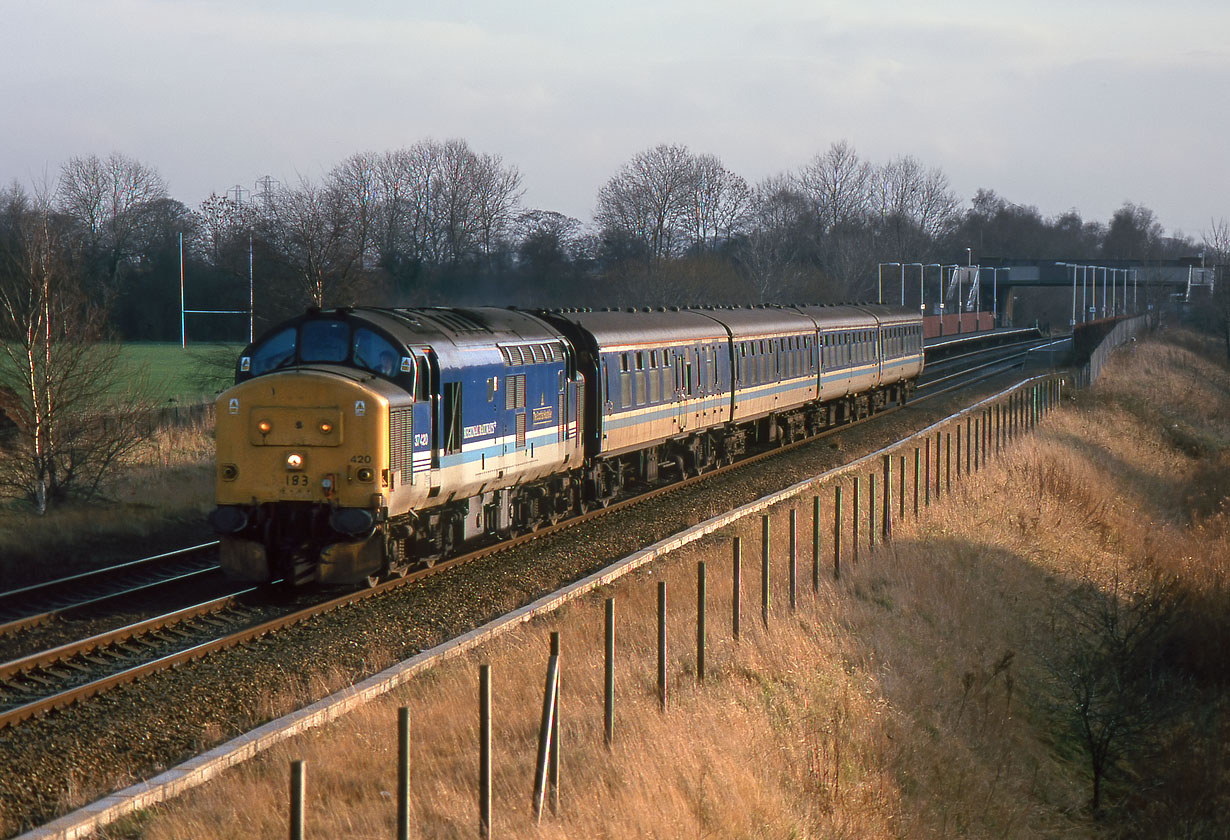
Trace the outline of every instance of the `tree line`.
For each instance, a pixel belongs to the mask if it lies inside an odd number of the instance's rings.
[[[51,182],[28,187],[15,183],[0,192],[0,247],[11,255],[37,226],[53,228],[60,259],[118,337],[170,341],[179,337],[180,237],[188,309],[246,309],[249,271],[255,277],[257,322],[264,325],[312,305],[425,305],[618,306],[856,300],[873,298],[878,261],[962,262],[970,246],[975,254],[1083,260],[1189,256],[1202,247],[1191,238],[1168,236],[1150,209],[1127,202],[1105,223],[1084,220],[1075,210],[1052,217],[983,189],[966,206],[941,171],[906,155],[879,165],[865,160],[846,142],[835,143],[798,169],[750,183],[716,157],[676,144],[661,144],[635,154],[598,190],[592,221],[525,205],[523,175],[499,155],[476,152],[463,140],[424,140],[406,148],[353,154],[318,179],[302,177],[292,184],[264,178],[250,191],[222,192],[191,208],[172,198],[156,167],[123,155],[72,157]],[[189,331],[197,339],[236,338],[246,332],[246,318],[194,318]],[[2,282],[17,282],[11,258],[4,261]]]
[[[942,172],[906,155],[879,165],[862,159],[848,143],[835,143],[800,168],[752,184],[713,156],[666,143],[642,151],[623,164],[598,191],[592,221],[525,206],[522,174],[498,155],[474,151],[464,140],[424,140],[404,149],[353,154],[317,180],[302,177],[292,184],[264,177],[253,189],[212,195],[194,209],[173,198],[157,168],[119,153],[73,157],[44,183],[0,189],[0,496],[22,496],[41,511],[73,495],[94,495],[107,472],[143,440],[150,401],[118,366],[115,339],[172,341],[180,338],[180,270],[188,309],[247,310],[249,276],[254,277],[256,330],[310,306],[383,305],[651,306],[873,300],[878,261],[960,262],[967,252],[1075,260],[1164,258],[1190,255],[1201,247],[1192,239],[1170,236],[1147,207],[1125,203],[1106,224],[1083,220],[1075,210],[1051,218],[982,189],[966,208]],[[245,314],[190,318],[191,339],[235,341],[246,335]],[[1205,236],[1204,247],[1211,262],[1230,263],[1230,230],[1222,219]],[[1230,312],[1230,295],[1222,285],[1217,311]],[[1230,355],[1229,313],[1222,325]]]

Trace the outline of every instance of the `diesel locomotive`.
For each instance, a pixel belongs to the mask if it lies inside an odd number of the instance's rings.
[[[456,552],[463,542],[524,532],[596,505],[604,506],[629,489],[696,473],[733,460],[751,445],[791,441],[907,400],[924,363],[920,314],[880,304],[597,311],[454,308],[314,310],[276,326],[243,351],[236,365],[235,385],[217,399],[217,506],[208,519],[220,538],[222,567],[234,579],[264,582],[367,584]]]

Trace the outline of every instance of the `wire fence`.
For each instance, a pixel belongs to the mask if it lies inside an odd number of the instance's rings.
[[[1075,383],[1077,388],[1089,388],[1096,381],[1111,351],[1127,342],[1132,341],[1146,326],[1147,316],[1143,315],[1120,321],[1091,352],[1088,362],[1076,370]]]

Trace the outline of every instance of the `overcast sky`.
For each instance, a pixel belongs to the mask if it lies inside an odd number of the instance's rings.
[[[884,2],[880,0],[725,0],[586,3],[582,2],[291,0],[0,0],[0,182],[34,183],[72,156],[121,152],[160,170],[173,196],[194,208],[205,196],[270,175],[283,181],[319,177],[351,153],[404,147],[426,138],[464,138],[476,152],[499,154],[524,175],[525,204],[589,219],[601,185],[636,152],[665,141],[715,155],[750,182],[799,167],[834,142],[846,139],[863,158],[877,164],[905,154],[944,171],[964,202],[983,186],[1050,216],[1075,208],[1087,220],[1105,221],[1127,200],[1150,207],[1167,229],[1199,237],[1214,218],[1230,217],[1230,4],[1220,0],[1077,0]]]

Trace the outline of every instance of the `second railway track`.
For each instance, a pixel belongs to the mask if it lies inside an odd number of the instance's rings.
[[[466,631],[691,524],[870,451],[952,412],[955,399],[916,399],[905,411],[883,415],[881,422],[843,428],[841,437],[797,446],[785,457],[724,474],[706,473],[704,481],[675,485],[677,495],[654,503],[628,506],[620,517],[573,520],[569,529],[542,530],[534,547],[511,545],[485,562],[446,567],[418,580],[418,585],[371,590],[357,603],[287,629],[261,641],[217,651],[189,666],[142,679],[138,685],[113,685],[99,698],[0,729],[0,761],[9,771],[0,777],[0,799],[7,802],[10,825],[27,828],[41,824],[75,803],[84,803],[197,752],[406,657]],[[987,392],[1007,383],[1002,379],[980,387]],[[72,803],[63,798],[67,789],[78,791]],[[58,757],[73,755],[71,765]]]
[[[219,569],[214,555],[217,542],[213,541],[28,586],[0,594],[0,636],[39,625],[81,610],[100,608],[117,600],[171,585],[200,580],[215,575]]]
[[[299,596],[300,602],[288,607],[254,597],[256,590],[227,596],[126,626],[80,641],[36,652],[0,666],[0,728],[100,693],[108,689],[202,657],[214,651],[243,644],[312,617],[416,581],[455,567],[624,509],[653,502],[659,496],[675,492],[716,475],[736,471],[887,414],[895,408],[854,423],[843,425],[802,441],[770,449],[705,474],[647,490],[602,509],[591,511],[514,539],[486,546],[366,590]],[[945,392],[1020,365],[1021,349],[997,348],[995,360],[971,365],[967,358],[963,364],[970,369],[957,385],[950,385]],[[211,546],[203,544],[181,552],[190,555]],[[103,600],[121,597],[124,591],[98,596]],[[164,559],[182,553],[172,552],[148,560]],[[942,391],[918,399],[929,399]]]

